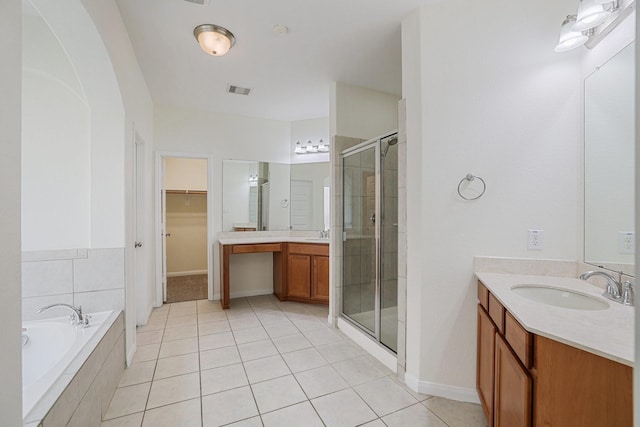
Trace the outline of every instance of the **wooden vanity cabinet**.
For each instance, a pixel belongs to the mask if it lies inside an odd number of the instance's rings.
[[[628,427],[633,426],[632,368],[628,366],[557,341],[527,332],[514,317],[487,289],[482,283],[478,282],[477,374],[476,379],[478,393],[489,427],[539,427],[560,426],[601,427],[605,426]]]
[[[284,299],[302,302],[308,302],[322,304],[328,304],[329,296],[329,249],[328,245],[320,244],[288,243],[288,270],[287,285]]]

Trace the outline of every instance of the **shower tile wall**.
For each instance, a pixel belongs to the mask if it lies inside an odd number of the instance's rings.
[[[82,306],[84,312],[93,312],[124,309],[124,287],[125,281],[124,248],[112,249],[81,249],[23,252],[22,261],[22,320],[33,320],[67,315],[60,310],[52,310],[38,314],[34,313],[37,309],[50,304],[59,303]]]

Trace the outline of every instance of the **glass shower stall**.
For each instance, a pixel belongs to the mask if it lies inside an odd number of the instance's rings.
[[[397,353],[397,330],[398,326],[397,305],[398,261],[398,176],[397,133],[361,143],[342,152],[343,184],[343,257],[342,316],[356,325],[392,351]]]

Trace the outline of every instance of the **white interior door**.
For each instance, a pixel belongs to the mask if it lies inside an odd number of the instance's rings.
[[[294,230],[311,230],[313,222],[313,185],[312,181],[306,180],[291,180],[291,206],[290,204],[291,228]]]

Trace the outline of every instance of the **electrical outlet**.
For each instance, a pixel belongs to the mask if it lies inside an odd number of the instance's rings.
[[[529,229],[528,232],[528,245],[527,243],[528,250],[542,250],[544,247],[544,231],[537,229]]]
[[[618,231],[618,249],[619,253],[626,254],[631,254],[635,253],[635,233],[630,231],[624,232],[626,231]]]

